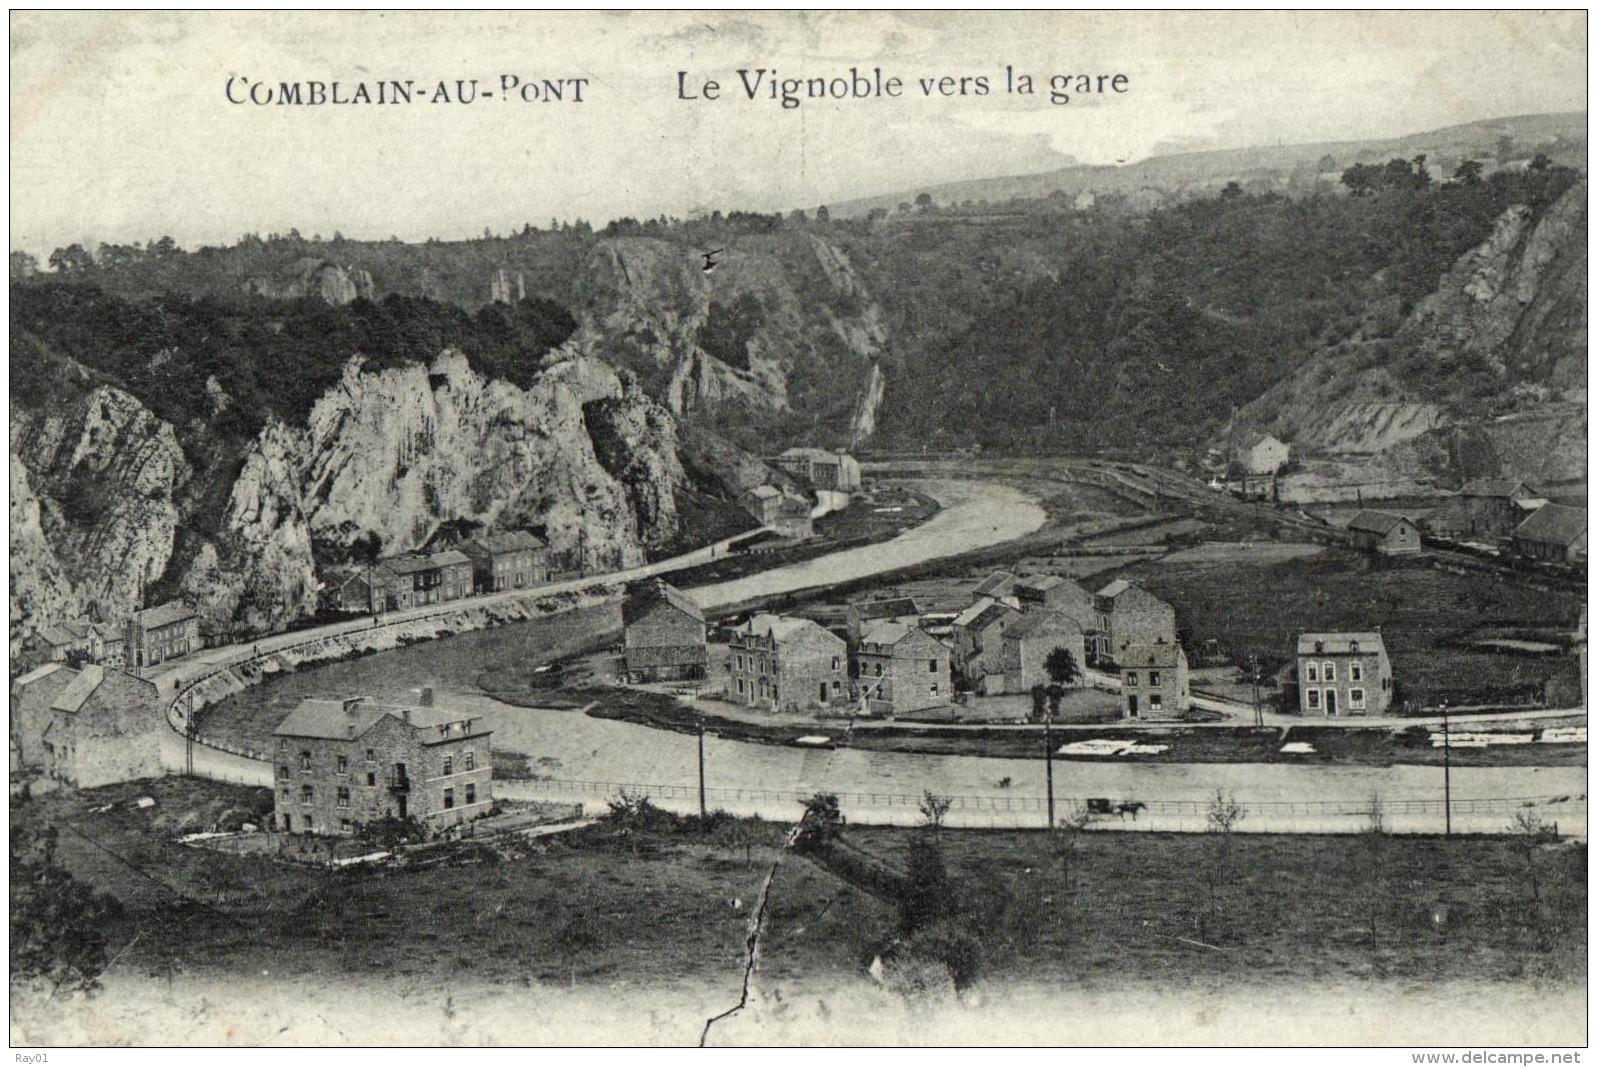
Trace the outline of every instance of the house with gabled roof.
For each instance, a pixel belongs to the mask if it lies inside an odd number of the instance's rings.
[[[159,743],[168,727],[157,685],[122,671],[98,665],[86,665],[58,690],[50,705],[49,721],[39,738],[45,776],[75,788],[89,788],[163,774]]]
[[[367,824],[390,818],[417,820],[431,833],[489,814],[492,806],[491,732],[480,717],[436,705],[428,687],[417,705],[384,704],[365,697],[302,700],[274,730],[274,828],[297,833],[350,834]]]
[[[1512,536],[1514,550],[1525,558],[1563,564],[1582,564],[1586,561],[1588,528],[1586,509],[1548,503],[1534,512],[1516,527]]]
[[[1252,475],[1272,474],[1286,466],[1290,458],[1290,446],[1271,435],[1256,431],[1250,431],[1240,435],[1233,445],[1233,461],[1241,473]]]
[[[1176,618],[1174,608],[1138,585],[1126,579],[1115,579],[1098,590],[1092,597],[1096,618],[1090,637],[1089,652],[1094,660],[1105,663],[1115,663],[1120,652],[1134,644],[1176,644]]]
[[[705,678],[708,661],[707,635],[703,611],[691,597],[660,579],[637,582],[628,587],[622,606],[624,638],[624,669],[627,680],[632,683],[697,679]]]
[[[892,716],[948,704],[952,699],[949,649],[916,626],[890,621],[872,623],[863,631],[856,656],[858,678],[856,682],[864,708],[868,714]]]
[[[1121,713],[1123,718],[1139,720],[1163,720],[1180,718],[1190,708],[1189,668],[1184,651],[1179,645],[1158,643],[1128,646],[1119,657],[1121,684]]]
[[[1303,715],[1330,717],[1383,714],[1391,704],[1394,684],[1390,662],[1381,634],[1374,632],[1307,632],[1299,635],[1297,646],[1297,677],[1299,710]]]
[[[474,587],[477,592],[493,592],[525,588],[549,581],[546,543],[528,531],[514,530],[475,537],[461,544],[459,551],[471,559]]]
[[[845,641],[809,619],[759,612],[731,631],[728,656],[729,678],[727,698],[746,706],[789,712],[830,709],[848,703],[848,650]]]
[[[198,614],[183,601],[171,601],[154,607],[135,612],[128,621],[124,635],[124,663],[131,668],[146,668],[199,650],[202,646]]]
[[[1009,693],[1029,693],[1034,687],[1054,684],[1046,666],[1049,656],[1060,648],[1069,653],[1077,672],[1073,680],[1061,684],[1077,686],[1085,685],[1085,638],[1081,627],[1075,620],[1063,613],[1040,608],[1027,611],[1003,630],[1001,639],[1002,691]]]
[[[973,604],[955,618],[951,631],[953,645],[952,662],[964,687],[979,693],[991,691],[986,679],[990,676],[1002,677],[1002,637],[1005,626],[1021,617],[1018,608],[989,596],[979,596]]]
[[[1422,549],[1420,532],[1417,526],[1405,516],[1392,512],[1365,509],[1358,512],[1349,520],[1346,528],[1355,548],[1389,556],[1418,555]]]
[[[1520,479],[1500,478],[1476,478],[1465,483],[1454,497],[1426,519],[1428,527],[1441,535],[1491,544],[1510,537],[1517,526],[1544,502],[1534,490]]]

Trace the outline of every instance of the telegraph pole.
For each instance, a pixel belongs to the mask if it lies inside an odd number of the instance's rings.
[[[1253,701],[1257,726],[1262,728],[1264,724],[1259,687],[1260,677],[1256,654],[1252,659],[1252,681]]]
[[[1052,760],[1053,753],[1051,732],[1052,712],[1051,706],[1045,706],[1044,715],[1045,760],[1047,795],[1047,825],[1051,832],[1055,827],[1055,805]]]
[[[1450,770],[1450,735],[1447,703],[1445,699],[1441,702],[1441,709],[1443,720],[1444,750],[1444,805],[1445,835],[1451,836]]]
[[[705,722],[701,715],[698,724],[698,793],[701,821],[701,825],[707,824],[707,812],[705,778]]]

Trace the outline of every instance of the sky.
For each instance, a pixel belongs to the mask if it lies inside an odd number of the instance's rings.
[[[36,12],[11,14],[11,247],[40,254],[73,241],[127,243],[169,234],[186,248],[296,228],[307,236],[460,238],[563,219],[692,214],[716,209],[785,210],[973,178],[1044,171],[1078,162],[1111,164],[1174,151],[1398,136],[1482,118],[1586,108],[1585,13],[1455,12],[1009,13],[498,13]],[[764,68],[784,77],[839,77],[853,67],[903,79],[901,97],[804,101],[797,109],[743,96],[736,70]],[[248,83],[339,82],[348,95],[357,83],[410,78],[429,100],[408,105],[262,106],[229,103],[246,97]],[[582,101],[528,104],[497,92],[502,77],[588,79]],[[1124,74],[1124,92],[1074,94],[1067,105],[1048,103],[1048,77]],[[987,95],[923,95],[919,78],[988,78]],[[1006,67],[1035,78],[1044,91],[1030,96],[1004,91]],[[454,102],[456,79],[475,79],[495,97]],[[721,83],[720,100],[703,99],[704,80]],[[446,80],[452,102],[432,103],[439,80]],[[679,99],[679,70],[699,99]]]

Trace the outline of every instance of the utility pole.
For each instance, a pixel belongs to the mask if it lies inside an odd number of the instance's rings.
[[[1051,832],[1055,827],[1055,804],[1053,778],[1052,758],[1053,754],[1051,733],[1052,711],[1051,705],[1045,705],[1044,716],[1045,760],[1047,796],[1047,825]]]
[[[1263,717],[1259,686],[1260,678],[1256,654],[1252,658],[1252,687],[1256,726],[1263,728]]]
[[[701,821],[701,825],[707,824],[707,812],[705,778],[705,721],[701,715],[698,724],[698,793]]]
[[[1443,720],[1444,748],[1444,805],[1445,835],[1451,836],[1450,770],[1450,731],[1446,699],[1441,702],[1441,709]]]

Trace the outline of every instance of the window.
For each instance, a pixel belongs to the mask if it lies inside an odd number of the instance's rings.
[[[822,702],[826,702],[828,698],[828,686],[826,682],[821,682],[819,685],[819,700]]]
[[[340,786],[337,791],[337,806],[340,808],[346,808],[350,807],[350,791],[348,787]]]
[[[302,770],[307,772],[311,770],[311,753],[307,750],[302,750],[300,754],[300,766]]]
[[[1162,695],[1158,693],[1151,693],[1149,696],[1149,709],[1153,711],[1161,710],[1162,706]]]
[[[938,669],[938,660],[934,658],[929,660],[929,673],[936,673]]]
[[[365,752],[365,762],[370,763],[375,763],[375,753],[373,748],[367,748]]]
[[[443,760],[442,775],[447,776],[453,774],[453,757],[449,755],[444,755]]]
[[[454,790],[451,788],[445,788],[443,795],[443,805],[445,809],[452,809],[454,806]]]
[[[366,782],[367,786],[376,786],[376,777],[375,772],[369,770],[366,774]]]
[[[742,695],[745,691],[743,679],[739,678],[736,682],[737,692]]]
[[[476,804],[476,791],[474,783],[468,783],[465,788],[465,801],[467,805]]]
[[[314,825],[314,816],[307,812],[303,817],[306,830],[311,830]]]
[[[841,662],[840,657],[835,656],[832,657],[831,668],[833,671],[837,671],[841,669]]]
[[[774,701],[778,699],[778,689],[777,685],[773,683],[770,690],[771,699]]]
[[[1128,686],[1134,686],[1138,685],[1138,674],[1134,671],[1127,671],[1125,677],[1125,684]]]
[[[939,693],[939,683],[935,682],[930,683],[930,687],[929,691],[931,696],[937,696]]]
[[[1310,689],[1306,691],[1307,695],[1307,706],[1312,709],[1317,709],[1320,705],[1320,691],[1317,689]]]
[[[1318,669],[1317,665],[1313,663],[1308,663],[1306,669],[1307,677],[1307,681],[1316,683],[1319,679],[1318,674]]]
[[[743,656],[740,654],[736,656],[736,669],[740,671],[744,669]]]
[[[348,770],[348,760],[346,756],[339,754],[336,758],[336,769],[338,774],[345,774]]]
[[[1156,671],[1149,671],[1148,684],[1151,687],[1156,687],[1160,685],[1160,674]]]
[[[875,665],[874,675],[880,678],[883,674],[882,665],[879,661]]]
[[[473,750],[467,750],[464,756],[464,770],[471,771],[475,769],[475,756]]]
[[[1324,642],[1317,640],[1314,643],[1314,651],[1317,653],[1324,653]]]
[[[340,826],[341,831],[347,833],[352,832],[352,822],[348,819],[341,819]]]
[[[311,804],[314,800],[314,788],[310,785],[303,785],[301,789],[301,803],[306,804]]]
[[[287,738],[280,738],[278,743],[278,747],[280,751],[286,750],[287,746]]]
[[[289,766],[285,765],[279,765],[277,769],[277,777],[281,779],[288,779],[291,775],[291,770]]]
[[[1350,652],[1356,654],[1360,651],[1360,646],[1358,640],[1350,641]]]
[[[1334,682],[1336,679],[1336,668],[1334,663],[1328,661],[1323,664],[1323,679],[1327,682]]]
[[[1362,664],[1355,662],[1350,665],[1350,681],[1362,681],[1363,677]]]
[[[1365,690],[1361,688],[1353,688],[1349,690],[1349,700],[1351,708],[1362,709],[1365,707]]]

